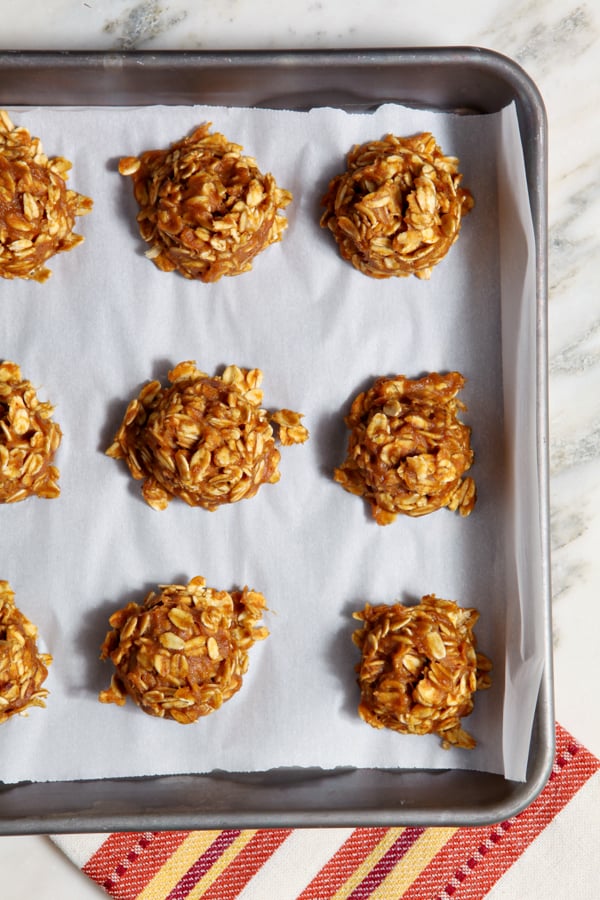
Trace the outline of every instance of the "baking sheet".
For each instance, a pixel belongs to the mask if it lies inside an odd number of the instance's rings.
[[[538,522],[523,536],[515,533],[515,496],[536,507],[536,483],[527,481],[535,445],[532,416],[516,425],[502,414],[518,383],[534,384],[531,332],[535,295],[532,273],[533,240],[528,212],[515,202],[527,194],[514,108],[489,116],[445,115],[387,106],[368,116],[327,109],[304,113],[258,110],[171,108],[12,111],[14,119],[42,137],[47,153],[67,155],[74,163],[70,186],[95,198],[94,213],[78,222],[87,243],[52,261],[53,277],[47,285],[0,283],[0,353],[15,360],[52,403],[65,435],[58,457],[63,495],[56,502],[32,501],[2,509],[2,576],[11,582],[21,608],[35,620],[55,662],[50,670],[48,709],[5,724],[0,735],[0,777],[5,781],[91,778],[182,772],[263,770],[281,766],[468,767],[523,779],[543,659],[535,585]],[[232,362],[264,369],[265,406],[300,409],[313,436],[306,446],[283,449],[280,484],[263,487],[256,498],[210,514],[175,502],[162,514],[147,508],[124,466],[103,455],[129,399],[148,378],[161,377],[181,359],[194,359],[208,372]],[[161,273],[143,257],[129,181],[116,174],[117,158],[171,142],[204,120],[240,143],[295,196],[284,241],[261,254],[251,273],[208,286]],[[185,581],[198,573],[216,587],[251,586],[266,593],[270,638],[252,649],[244,689],[216,714],[189,727],[147,718],[130,704],[124,709],[98,705],[96,695],[110,680],[110,667],[97,659],[111,610],[164,581]],[[420,520],[402,520],[384,529],[375,525],[363,503],[332,482],[331,471],[343,459],[347,434],[342,419],[352,397],[376,375],[458,368],[467,378],[465,419],[473,428],[479,502],[473,515],[464,521],[444,510]],[[318,228],[319,198],[354,141],[432,129],[446,153],[457,154],[476,203],[454,248],[427,283],[415,279],[372,282],[341,261],[329,235]],[[414,738],[374,731],[357,719],[351,612],[366,602],[414,601],[428,591],[480,608],[479,644],[495,663],[493,690],[478,695],[474,714],[465,723],[479,741],[476,751],[441,751],[436,737]],[[503,240],[522,235],[524,252],[501,269]],[[503,352],[509,359],[516,343],[518,369],[503,372]]]

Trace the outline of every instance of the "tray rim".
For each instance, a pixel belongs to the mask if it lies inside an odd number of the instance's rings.
[[[543,573],[545,662],[536,711],[537,754],[531,759],[527,779],[512,791],[510,799],[489,804],[485,810],[465,812],[465,808],[448,807],[436,813],[424,808],[372,810],[347,809],[246,811],[187,813],[146,812],[99,814],[63,811],[12,818],[2,816],[2,799],[9,792],[42,788],[35,784],[0,786],[0,834],[67,833],[71,832],[240,827],[297,827],[425,825],[482,825],[496,823],[519,813],[539,795],[551,774],[555,751],[551,617],[548,433],[547,328],[547,118],[542,96],[531,78],[514,60],[490,49],[467,46],[413,47],[318,50],[162,51],[0,51],[0,71],[31,72],[37,67],[46,70],[61,69],[116,73],[141,67],[183,72],[228,68],[308,67],[311,71],[341,67],[356,68],[425,66],[474,68],[504,83],[514,96],[523,140],[536,246],[537,319],[536,324],[537,406],[536,416]],[[118,784],[120,779],[103,779],[98,781],[53,783],[58,786]],[[15,106],[39,104],[11,104],[4,99],[4,89],[0,87],[0,104]],[[164,776],[157,780],[177,779],[181,776]],[[156,782],[152,777],[135,781]],[[85,105],[80,102],[54,105]],[[191,779],[208,777],[190,775]]]

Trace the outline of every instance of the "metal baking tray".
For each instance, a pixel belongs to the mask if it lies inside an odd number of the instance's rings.
[[[484,113],[495,112],[514,100],[521,132],[536,245],[537,315],[536,341],[538,466],[542,547],[545,665],[540,687],[525,782],[511,782],[498,775],[464,771],[346,769],[333,771],[293,769],[247,774],[215,772],[211,774],[77,782],[27,783],[0,786],[0,834],[53,833],[220,828],[359,826],[439,826],[484,825],[511,817],[532,802],[548,780],[554,756],[549,556],[546,309],[547,305],[547,160],[545,108],[538,91],[526,73],[506,57],[475,47],[336,51],[226,52],[0,52],[0,106],[60,105],[81,106],[172,104],[205,104],[305,109],[323,105],[366,110],[388,101],[424,108]]]

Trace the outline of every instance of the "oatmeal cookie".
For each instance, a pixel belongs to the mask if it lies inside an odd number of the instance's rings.
[[[49,499],[58,497],[60,492],[58,484],[59,470],[52,464],[62,436],[61,428],[52,418],[53,406],[47,402],[40,402],[35,389],[28,380],[22,378],[20,367],[12,362],[6,361],[0,364],[0,503],[9,503],[21,501],[32,495]]]
[[[119,172],[132,178],[135,198],[140,208],[137,218],[141,236],[151,247],[145,255],[162,271],[179,271],[185,278],[214,283],[223,276],[238,275],[251,269],[254,258],[270,244],[280,241],[288,220],[278,212],[292,201],[291,193],[278,187],[273,176],[260,171],[254,158],[242,155],[242,147],[229,141],[221,133],[211,133],[209,122],[166,149],[146,151],[138,157],[124,157],[119,164]]]
[[[350,431],[347,458],[334,472],[334,480],[351,493],[364,497],[369,503],[376,522],[381,525],[391,524],[400,513],[412,516],[421,516],[446,506],[466,517],[472,511],[476,498],[475,484],[471,477],[462,477],[472,464],[474,456],[470,443],[470,428],[458,420],[457,413],[465,407],[456,397],[466,380],[459,372],[451,372],[446,375],[431,373],[414,381],[400,374],[394,378],[378,377],[371,388],[355,397],[345,421]]]
[[[110,688],[100,693],[100,702],[124,705],[127,695],[148,715],[175,720],[186,725],[213,712],[240,690],[248,665],[248,651],[255,642],[268,636],[267,628],[258,624],[266,607],[266,601],[261,593],[247,589],[229,592],[206,587],[205,579],[197,575],[186,585],[160,585],[160,594],[150,591],[141,605],[131,602],[110,617],[111,630],[107,634],[101,649],[101,659],[113,661],[115,669]]]
[[[477,743],[462,727],[461,719],[472,713],[474,692],[491,686],[491,661],[477,650],[473,628],[480,615],[475,609],[461,608],[454,602],[427,595],[415,606],[393,605],[367,606],[353,616],[364,624],[354,633],[353,640],[361,652],[361,660],[356,668],[361,695],[358,715],[374,728],[386,728],[405,734],[438,734],[445,749],[455,746],[471,750]]]
[[[142,493],[147,503],[155,509],[164,509],[173,497],[179,497],[190,505],[213,511],[222,505],[253,497],[264,483],[276,483],[280,477],[278,466],[280,458],[271,422],[278,426],[280,442],[284,445],[305,442],[309,432],[300,424],[301,414],[286,409],[270,414],[262,408],[261,371],[228,366],[220,376],[211,376],[198,370],[192,361],[179,363],[168,375],[170,387],[163,387],[158,380],[148,383],[129,405],[114,441],[106,453],[113,458],[125,460],[134,478],[144,480]]]
[[[5,110],[0,110],[0,276],[7,279],[20,278],[43,282],[52,274],[45,264],[55,254],[70,250],[85,239],[74,232],[75,218],[91,212],[93,203],[91,199],[66,188],[66,181],[72,164],[63,157],[48,158],[43,151],[41,142],[23,127],[15,127]]]
[[[34,707],[44,707],[48,691],[42,686],[48,675],[48,667],[52,661],[52,655],[38,652],[37,643],[37,629],[16,606],[14,600],[14,593],[7,581],[0,580],[0,724],[15,714],[22,714]]]
[[[433,267],[442,260],[458,237],[463,216],[475,205],[471,193],[460,186],[462,176],[458,171],[458,159],[444,155],[432,134],[424,133],[411,137],[399,137],[389,134],[382,139],[355,146],[347,156],[347,170],[331,179],[322,203],[325,208],[320,224],[332,232],[342,257],[363,273],[374,278],[405,277],[413,274],[420,279],[429,279]]]

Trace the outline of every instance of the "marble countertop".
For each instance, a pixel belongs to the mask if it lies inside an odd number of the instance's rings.
[[[552,565],[556,717],[579,741],[600,756],[600,712],[593,693],[600,614],[596,593],[600,586],[600,511],[600,389],[600,327],[598,292],[600,285],[600,202],[597,160],[600,155],[599,82],[600,6],[596,0],[494,0],[484,4],[471,0],[452,3],[430,0],[418,15],[406,13],[406,5],[396,0],[312,0],[277,3],[272,0],[161,0],[28,0],[26,16],[12,0],[1,0],[0,49],[21,50],[219,49],[346,48],[463,45],[481,46],[499,51],[519,62],[539,86],[547,108],[549,123],[549,348]],[[17,900],[31,896],[65,900],[104,896],[99,889],[88,883],[44,837],[0,838],[0,866],[4,877],[3,900]]]

